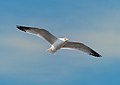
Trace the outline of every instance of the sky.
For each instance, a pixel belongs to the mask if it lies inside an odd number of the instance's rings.
[[[120,66],[119,68],[120,62],[120,37],[119,39],[120,33],[120,9],[119,0],[28,0],[1,0],[0,3],[0,85],[119,85],[120,83]],[[60,50],[55,54],[50,54],[47,50],[50,46],[50,44],[44,40],[32,35],[27,34],[16,29],[16,25],[30,26],[34,27],[43,28],[47,30],[53,34],[57,37],[67,37],[71,41],[75,41],[84,43],[98,52],[104,57],[100,58],[96,58],[89,55],[85,53],[77,51],[65,50]]]

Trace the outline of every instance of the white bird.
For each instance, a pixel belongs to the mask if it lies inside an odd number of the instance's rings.
[[[89,54],[90,55],[97,57],[102,57],[102,56],[89,47],[83,44],[84,43],[76,42],[71,42],[66,38],[58,38],[51,34],[51,33],[44,29],[42,29],[31,27],[21,26],[17,26],[18,29],[30,34],[31,34],[41,37],[41,36],[48,41],[51,45],[51,46],[48,50],[49,52],[54,53],[58,50],[62,48],[64,48],[75,49],[80,50]]]

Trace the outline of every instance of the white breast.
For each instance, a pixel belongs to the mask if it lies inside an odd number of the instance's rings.
[[[66,41],[61,40],[61,38],[57,38],[59,39],[53,44],[54,47],[58,47]]]
[[[58,38],[56,42],[52,45],[51,46],[48,50],[52,53],[54,53],[64,45],[65,41],[63,38]]]

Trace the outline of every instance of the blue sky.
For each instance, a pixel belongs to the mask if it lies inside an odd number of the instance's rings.
[[[120,70],[119,66],[120,62],[120,37],[119,39],[120,33],[120,9],[119,0],[31,0],[27,1],[23,0],[1,0],[0,3],[0,52],[0,85],[119,85],[120,83],[120,73],[119,75]],[[58,51],[55,55],[50,54],[47,50],[50,46],[46,41],[39,38],[35,36],[24,33],[16,29],[16,25],[21,25],[37,27],[44,28],[52,33],[58,37],[66,37],[71,40],[82,42],[87,45],[93,48],[100,53],[104,57],[100,58],[95,58],[82,52],[76,51],[62,50]]]

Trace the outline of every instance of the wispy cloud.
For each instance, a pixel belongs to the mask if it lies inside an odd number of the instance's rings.
[[[111,56],[119,56],[120,54],[120,47],[119,49],[120,45],[120,37],[119,39],[120,33],[120,23],[119,25],[120,19],[120,11],[119,11],[116,9],[109,9],[111,10],[107,10],[105,13],[93,18],[93,17],[87,20],[89,23],[89,25],[86,24],[88,23],[83,23],[87,25],[87,29],[86,26],[81,27],[77,27],[81,29],[77,29],[73,35],[71,32],[73,39],[74,39],[78,41],[81,41],[86,44],[90,46],[99,51],[103,54],[104,57],[104,55]],[[83,32],[84,27],[85,29]]]
[[[37,49],[41,50],[42,47],[42,50],[45,46],[42,45],[38,42],[32,41],[34,40],[28,40],[30,39],[24,40],[26,39],[13,35],[9,36],[1,36],[0,39],[1,37],[1,42],[0,43],[5,46],[13,47],[14,49],[14,47],[23,49],[24,50],[36,50],[34,49],[38,50]]]
[[[116,56],[115,55],[117,56],[120,55],[119,50],[120,52],[120,47],[119,49],[120,45],[120,37],[119,39],[120,34],[118,32],[108,31],[105,30],[104,32],[97,32],[93,31],[93,32],[88,31],[90,32],[85,32],[81,34],[77,34],[76,36],[76,34],[74,35],[78,42],[79,41],[80,41],[84,43],[89,46],[90,46],[99,51],[104,55],[112,56],[112,55]],[[76,37],[77,36],[77,39]]]

